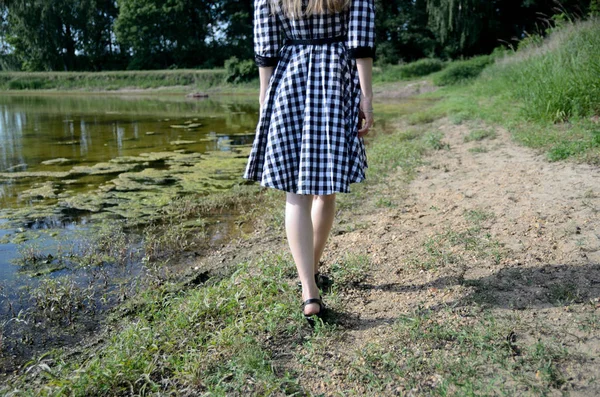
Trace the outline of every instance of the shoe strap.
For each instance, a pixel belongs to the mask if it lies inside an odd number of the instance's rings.
[[[303,302],[303,304],[304,306],[310,304],[317,304],[321,305],[322,303],[321,299],[317,298],[312,298]]]

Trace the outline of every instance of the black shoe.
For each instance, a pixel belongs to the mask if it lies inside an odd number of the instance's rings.
[[[328,276],[318,273],[316,274],[315,275],[315,280],[318,288],[324,292],[328,292],[330,291],[333,284],[333,280]]]
[[[305,318],[311,327],[314,327],[315,323],[315,321],[314,317],[316,317],[320,319],[322,319],[325,311],[325,307],[323,303],[321,298],[310,298],[303,302],[301,306],[302,310],[303,313]],[[305,314],[304,315],[304,310],[305,306],[311,304],[318,304],[320,309],[318,313],[309,315]]]
[[[333,283],[332,279],[328,276],[318,273],[316,274],[315,275],[315,281],[318,288],[324,292],[330,292]],[[302,283],[298,281],[297,286],[300,289],[302,289]]]

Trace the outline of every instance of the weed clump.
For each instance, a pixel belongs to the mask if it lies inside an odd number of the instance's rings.
[[[486,55],[472,58],[467,60],[457,61],[452,63],[440,73],[435,76],[433,80],[436,85],[441,86],[456,85],[473,79],[479,76],[486,67],[494,62],[494,57]]]
[[[409,79],[419,77],[426,76],[443,69],[446,65],[444,62],[438,59],[426,58],[408,64],[398,65],[393,65],[385,66],[380,73],[374,76],[375,80],[379,82],[390,82]]]
[[[553,32],[542,44],[525,46],[512,57],[507,58],[491,70],[490,74],[499,75],[504,82],[524,104],[522,111],[526,118],[537,121],[564,122],[574,118],[589,117],[600,114],[600,84],[598,84],[600,73],[600,18],[567,26]]]

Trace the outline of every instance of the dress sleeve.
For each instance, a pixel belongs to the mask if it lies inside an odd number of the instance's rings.
[[[267,67],[276,66],[279,60],[278,53],[281,46],[281,38],[278,20],[277,16],[271,12],[270,0],[254,0],[254,48],[256,64],[260,67]]]
[[[350,52],[350,56],[354,58],[374,58],[375,54],[375,11],[374,0],[352,0],[349,12],[349,19],[348,38],[347,45]]]

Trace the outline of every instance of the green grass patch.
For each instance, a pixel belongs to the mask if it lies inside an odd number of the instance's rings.
[[[485,139],[495,139],[497,135],[496,132],[491,129],[475,129],[470,131],[468,135],[465,136],[464,141],[467,142],[477,141],[481,141]]]
[[[483,227],[483,223],[494,219],[494,214],[481,210],[470,210],[465,213],[465,218],[469,224],[463,227],[448,228],[441,232],[429,236],[423,243],[423,251],[415,256],[410,261],[412,265],[423,270],[438,270],[449,265],[456,265],[463,266],[473,259],[484,260],[489,260],[496,264],[500,263],[503,254],[502,245]]]
[[[488,395],[545,395],[561,387],[566,381],[566,376],[561,369],[561,363],[569,359],[570,355],[562,346],[547,339],[529,342],[519,339],[513,332],[514,320],[507,318],[498,318],[491,313],[475,308],[447,309],[435,311],[415,311],[399,318],[387,338],[370,344],[356,354],[354,360],[348,364],[347,381],[365,386],[368,395],[402,395],[406,393],[439,396],[456,395],[465,396]]]
[[[547,40],[538,45],[532,45],[489,70],[489,75],[496,75],[508,84],[515,95],[525,105],[522,109],[523,115],[529,119],[540,121],[561,122],[600,114],[600,52],[600,18],[567,26],[552,33]]]
[[[491,56],[479,56],[466,60],[454,61],[442,71],[434,76],[433,79],[434,84],[441,86],[454,85],[466,82],[479,76],[484,69],[489,65],[494,62],[494,58]]]
[[[432,59],[429,58],[423,59],[407,64],[399,65],[387,65],[374,71],[374,77],[373,75],[374,82],[392,82],[426,76],[441,70],[446,66],[446,63],[438,59]]]
[[[343,288],[355,285],[365,280],[367,274],[370,268],[371,264],[369,256],[361,254],[349,254],[340,261],[333,262],[330,267],[330,271],[335,283],[334,284],[334,288]]]
[[[477,120],[499,125],[507,129],[519,143],[544,152],[550,162],[572,158],[594,164],[600,164],[600,129],[596,120],[600,113],[600,88],[598,66],[600,62],[600,52],[596,51],[600,34],[600,23],[598,19],[577,23],[556,31],[545,41],[538,45],[533,45],[497,61],[485,69],[482,74],[469,85],[447,86],[434,93],[426,94],[430,98],[442,98],[428,112],[444,115],[455,125]],[[477,141],[475,136],[467,138]]]
[[[483,153],[487,153],[488,151],[489,150],[485,147],[477,146],[479,147],[474,147],[467,150],[471,153],[477,153],[475,154]]]
[[[100,350],[82,362],[73,362],[56,354],[52,368],[39,362],[29,363],[29,373],[39,373],[34,382],[25,382],[20,385],[23,392],[39,395],[71,395],[75,396],[137,394],[164,394],[175,393],[186,388],[210,394],[288,394],[300,391],[298,385],[289,374],[275,372],[272,366],[272,346],[298,333],[306,325],[299,309],[297,293],[286,278],[287,268],[293,265],[281,257],[267,256],[251,264],[242,264],[234,274],[220,281],[184,292],[169,292],[165,289],[147,292],[144,308],[130,321],[125,321]]]
[[[187,86],[199,89],[206,89],[224,85],[226,77],[226,70],[216,69],[214,70],[175,70],[141,71],[89,72],[0,72],[0,90],[59,90],[64,91],[75,90],[106,91],[122,89],[143,89],[180,86]]]

